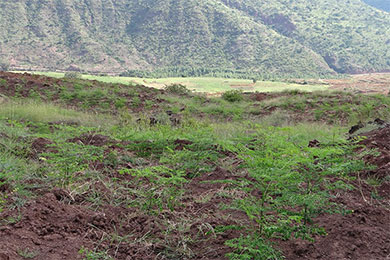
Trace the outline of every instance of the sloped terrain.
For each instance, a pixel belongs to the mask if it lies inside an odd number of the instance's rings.
[[[390,38],[389,14],[369,6],[358,0],[346,1],[324,0],[314,3],[310,1],[276,1],[206,0],[198,1],[168,0],[153,1],[145,0],[133,0],[109,1],[93,0],[78,2],[64,0],[58,1],[3,1],[0,5],[0,62],[10,63],[11,68],[40,70],[71,69],[80,69],[93,72],[104,72],[119,73],[129,70],[139,70],[170,69],[170,73],[179,76],[183,75],[179,68],[185,69],[186,73],[209,74],[216,70],[221,75],[236,74],[249,72],[253,75],[262,76],[318,76],[329,75],[336,72],[347,73],[357,73],[375,71],[388,71],[390,67],[388,63]]]
[[[128,86],[73,79],[55,79],[25,74],[1,73],[0,78],[0,253],[0,259],[268,259],[386,259],[390,253],[389,242],[390,207],[388,149],[389,138],[388,115],[370,103],[381,107],[389,102],[389,97],[383,95],[365,96],[339,92],[302,93],[298,92],[243,94],[239,92],[230,92],[222,97],[210,98],[185,91],[178,86],[155,90],[140,86]],[[383,117],[369,124],[373,129],[360,133],[346,134],[349,126],[357,122],[353,115],[336,110],[344,103],[365,122],[378,115]],[[311,111],[322,111],[322,117],[311,117]],[[113,102],[122,97],[124,102]]]

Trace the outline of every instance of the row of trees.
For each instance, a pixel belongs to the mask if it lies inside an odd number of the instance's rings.
[[[262,80],[269,80],[283,78],[286,76],[284,75],[272,74],[265,72],[260,72],[248,70],[233,69],[219,68],[212,68],[174,67],[167,67],[149,71],[143,70],[128,70],[120,74],[120,76],[130,77],[145,78],[155,78],[178,77],[214,77],[229,78],[248,79],[252,79],[253,81]]]

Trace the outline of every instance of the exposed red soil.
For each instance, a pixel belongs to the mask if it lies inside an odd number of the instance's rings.
[[[388,94],[390,93],[389,81],[390,83],[390,73],[373,73],[369,74],[360,74],[354,75],[350,78],[340,79],[335,79],[325,80],[330,85],[330,89],[337,90],[346,91],[352,91],[358,93],[368,94],[373,93]]]
[[[153,217],[148,217],[133,210],[104,205],[98,213],[78,204],[85,204],[84,197],[72,197],[66,190],[55,189],[43,197],[22,207],[20,212],[20,219],[13,223],[4,223],[0,228],[0,252],[3,259],[22,259],[19,254],[23,248],[38,254],[36,259],[82,259],[78,249],[82,246],[92,249],[97,247],[106,250],[117,259],[160,259],[156,256],[167,247],[160,243],[151,244],[131,243],[124,242],[111,244],[103,239],[105,235],[117,232],[124,236],[130,234],[133,240],[142,237],[146,234],[154,236],[160,240],[166,239],[163,234],[164,227],[160,225],[160,221]],[[315,219],[315,224],[326,228],[328,235],[315,237],[315,242],[298,240],[278,241],[279,247],[288,259],[360,259],[364,260],[385,259],[390,254],[389,209],[380,206],[390,202],[389,183],[384,183],[376,189],[358,181],[351,183],[357,187],[352,191],[335,191],[332,201],[344,205],[348,209],[354,210],[352,214],[345,215],[337,214],[324,214]],[[183,237],[191,237],[197,243],[188,243],[192,253],[191,259],[228,259],[224,256],[232,250],[223,243],[228,240],[239,237],[242,231],[232,229],[215,235],[211,230],[219,226],[251,224],[244,212],[229,210],[221,210],[220,203],[229,204],[231,199],[218,195],[219,192],[228,192],[230,184],[222,182],[228,180],[235,180],[239,178],[233,173],[218,167],[213,172],[199,176],[186,185],[183,205],[172,213],[166,212],[159,216],[174,222],[180,217],[195,220],[184,234],[174,229],[169,235],[170,243],[177,244]],[[17,210],[1,212],[0,217],[3,221],[19,215]],[[110,192],[102,183],[96,183],[95,188],[108,196]],[[99,137],[96,145],[108,145],[111,140],[106,137]],[[377,192],[383,199],[379,201],[372,199],[372,192]],[[177,140],[177,145],[185,144],[192,145],[188,140]],[[226,152],[226,156],[234,158],[234,153]],[[36,143],[50,144],[46,139]]]
[[[54,147],[49,147],[55,143],[50,140],[45,138],[38,138],[34,140],[33,141],[31,145],[31,158],[37,159],[37,156],[42,153],[46,153],[53,152],[53,153],[58,152]]]
[[[155,259],[158,252],[154,246],[139,243],[120,241],[113,242],[104,237],[115,232],[121,236],[132,234],[134,240],[148,234],[152,235],[162,233],[152,217],[142,216],[142,214],[132,215],[134,213],[131,209],[117,208],[109,206],[101,212],[95,212],[79,206],[69,205],[60,202],[55,194],[49,193],[42,198],[23,207],[20,212],[14,211],[6,211],[0,214],[3,224],[0,228],[0,234],[1,240],[0,249],[3,259],[24,259],[19,253],[24,250],[37,255],[34,259],[49,259],[53,260],[74,259],[83,259],[79,251],[82,246],[92,249],[97,248],[109,248],[110,253],[117,259]],[[7,224],[12,218],[16,220]]]
[[[205,228],[204,223],[209,224],[213,229],[219,226],[240,225],[248,222],[247,216],[242,212],[231,210],[223,210],[220,208],[221,204],[229,204],[232,200],[218,195],[218,192],[225,191],[229,184],[217,181],[235,180],[238,177],[218,166],[214,171],[208,174],[204,174],[194,179],[185,187],[186,193],[184,196],[185,207],[182,209],[184,214],[191,214],[195,220],[201,216],[207,216],[207,218],[198,223],[193,224],[190,231],[191,236],[201,238],[198,243],[193,245],[193,251],[197,253],[193,259],[229,259],[225,256],[232,249],[225,245],[225,241],[239,237],[241,232],[238,230],[227,230],[222,233],[214,234],[212,233],[205,237],[200,235],[199,231]]]
[[[56,188],[42,197],[25,205],[21,210],[6,211],[0,214],[0,219],[5,220],[20,217],[15,223],[4,222],[0,229],[0,251],[6,259],[23,259],[19,254],[24,249],[37,254],[36,259],[83,259],[79,252],[82,246],[91,249],[97,248],[103,250],[108,249],[110,254],[116,259],[159,259],[158,254],[166,249],[166,242],[176,246],[182,242],[183,237],[189,237],[196,242],[187,242],[192,254],[191,259],[228,259],[224,256],[232,250],[224,245],[225,241],[239,236],[240,230],[230,230],[216,234],[211,231],[219,226],[235,225],[246,218],[244,213],[236,212],[224,212],[219,209],[219,204],[229,200],[215,195],[225,184],[209,183],[203,181],[224,180],[232,178],[232,174],[218,167],[213,173],[207,174],[187,186],[188,201],[184,200],[184,205],[174,212],[162,212],[158,218],[167,220],[172,223],[187,219],[193,221],[188,231],[171,230],[167,242],[164,233],[164,228],[157,218],[146,216],[132,209],[128,209],[106,205],[98,213],[77,204],[84,203],[82,198],[72,197],[68,191]],[[145,244],[131,242],[146,236],[151,236],[165,243]],[[113,242],[108,239],[108,235],[115,233],[122,236],[131,235],[129,241]],[[209,201],[194,201],[211,192],[215,193]],[[226,220],[226,214],[233,216]],[[100,188],[96,186],[95,188],[104,189],[103,183]],[[107,241],[103,240],[106,235]]]
[[[363,183],[360,184],[356,181],[353,185],[357,188],[352,191],[337,191],[331,201],[344,205],[346,209],[353,210],[353,212],[345,215],[339,214],[323,214],[316,218],[314,223],[326,229],[327,236],[315,236],[315,242],[311,242],[299,240],[285,241],[279,242],[279,246],[282,250],[288,260],[309,259],[321,259],[325,260],[332,259],[387,260],[390,254],[390,195],[388,190],[387,197],[380,201],[373,200],[371,196],[375,188]]]
[[[361,135],[366,136],[365,140],[361,141],[361,144],[371,149],[375,149],[379,152],[379,156],[369,155],[364,158],[369,163],[377,166],[377,169],[370,171],[370,175],[380,178],[385,178],[386,176],[390,176],[390,126],[384,127]]]
[[[251,99],[255,101],[259,101],[258,102],[268,99],[270,99],[273,95],[266,93],[255,93],[251,95]]]
[[[182,150],[188,146],[193,144],[193,142],[188,140],[184,140],[178,139],[176,140],[175,140],[174,144],[176,145],[175,150]]]
[[[344,215],[340,214],[323,214],[314,220],[316,225],[326,228],[327,236],[319,236],[315,237],[315,242],[311,242],[299,240],[282,242],[279,245],[288,260],[303,259],[334,259],[385,260],[390,258],[390,183],[387,178],[390,172],[390,127],[388,126],[363,134],[367,138],[359,143],[368,148],[373,148],[379,151],[379,156],[368,155],[364,159],[369,163],[378,166],[378,168],[368,173],[368,177],[374,177],[379,178],[382,182],[379,186],[375,187],[368,185],[361,179],[350,183],[356,188],[351,191],[335,191],[334,197],[331,201],[345,206],[346,210],[352,210],[352,213]],[[313,141],[313,144],[318,144]]]
[[[112,144],[117,143],[116,141],[111,139],[110,137],[99,134],[84,134],[79,137],[71,138],[73,139],[68,139],[67,142],[74,143],[78,143],[84,145],[98,146],[99,147],[109,144]]]

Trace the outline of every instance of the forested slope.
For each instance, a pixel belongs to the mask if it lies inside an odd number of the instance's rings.
[[[223,72],[248,71],[262,75],[314,76],[342,72],[349,73],[390,70],[390,15],[356,0],[341,2],[334,0],[309,1],[269,0],[265,1],[253,0],[116,0],[88,0],[82,1],[60,0],[0,1],[0,59],[10,64],[11,68],[30,69],[67,69],[71,67],[94,72],[113,72],[118,73],[129,70],[153,70],[157,68],[216,69]]]

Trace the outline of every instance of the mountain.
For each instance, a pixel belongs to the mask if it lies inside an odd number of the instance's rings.
[[[118,73],[128,70],[152,70],[164,68],[187,68],[198,69],[211,68],[223,71],[249,71],[253,73],[298,76],[315,76],[336,73],[353,73],[390,70],[390,15],[358,0],[339,1],[335,0],[155,0],[20,0],[14,1],[0,0],[0,60],[10,63],[11,68],[43,70],[41,69],[57,70],[78,69],[94,72],[107,72]]]
[[[379,9],[383,10],[387,12],[390,12],[390,0],[364,0],[365,3]]]

